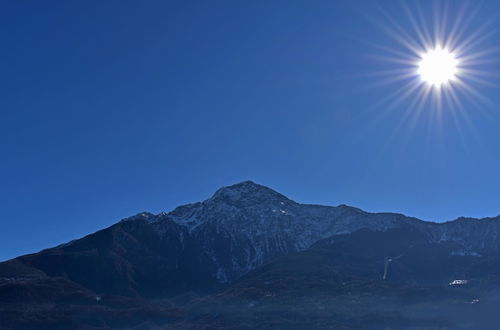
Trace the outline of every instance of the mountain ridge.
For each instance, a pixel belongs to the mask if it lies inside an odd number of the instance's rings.
[[[303,203],[297,202],[280,193],[273,189],[261,184],[255,182],[251,180],[245,180],[237,183],[219,188],[208,198],[200,202],[194,202],[180,205],[169,211],[162,211],[157,214],[151,213],[147,211],[140,212],[133,216],[125,218],[121,220],[127,220],[145,213],[146,214],[157,216],[169,214],[174,212],[178,209],[185,208],[191,206],[198,205],[204,202],[211,200],[218,195],[227,191],[237,190],[237,188],[254,187],[254,192],[259,188],[274,195],[280,196],[285,199],[304,206],[312,206],[332,208],[344,208],[368,214],[372,214],[393,215],[416,219],[420,221],[428,223],[441,224],[464,220],[500,220],[500,214],[492,216],[480,217],[460,216],[456,218],[442,221],[437,221],[422,219],[418,217],[399,212],[383,211],[377,212],[367,211],[358,207],[342,203],[338,205],[328,205],[313,203]]]

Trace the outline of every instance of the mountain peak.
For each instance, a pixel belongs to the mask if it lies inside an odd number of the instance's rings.
[[[258,184],[253,181],[250,180],[246,180],[244,181],[220,188],[221,189],[226,189],[224,188],[233,189],[260,189],[264,188],[265,189],[270,189],[265,186]]]
[[[278,199],[283,200],[287,200],[289,199],[285,196],[272,189],[249,180],[232,185],[223,187],[217,190],[214,194],[210,200],[213,201],[225,201],[227,202],[248,201],[273,200]]]
[[[261,187],[266,188],[265,186],[258,184],[253,181],[249,180],[246,180],[244,181],[220,188],[221,189],[227,188],[234,189],[240,189],[257,188]]]

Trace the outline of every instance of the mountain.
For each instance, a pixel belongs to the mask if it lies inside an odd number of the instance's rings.
[[[426,299],[452,306],[458,301],[468,303],[488,291],[492,303],[497,301],[493,294],[500,283],[500,217],[481,219],[462,218],[444,223],[427,222],[395,213],[369,213],[353,207],[342,205],[336,207],[300,204],[269,188],[249,181],[216,190],[212,197],[202,202],[180,206],[168,213],[153,214],[145,212],[125,219],[108,228],[62,245],[0,263],[0,329],[83,328],[103,329],[114,328],[200,328],[274,328],[271,324],[285,328],[309,328],[318,321],[317,328],[367,329],[369,324],[402,328],[408,326],[452,327],[454,323],[434,316],[430,319],[422,318],[419,314],[432,315],[432,307],[425,305]],[[304,304],[310,304],[313,296],[315,303],[329,305],[328,313],[322,308],[317,316],[310,311],[306,323],[282,321],[304,311]],[[403,306],[422,306],[411,316],[405,315],[396,302],[403,299]],[[448,283],[456,279],[468,279],[467,289],[458,291]],[[366,307],[381,298],[385,298],[384,311]],[[241,306],[230,318],[224,310],[233,310],[234,306]],[[274,315],[268,311],[279,307],[280,312]],[[287,303],[286,298],[297,302],[292,306]],[[261,306],[250,309],[248,303]],[[489,308],[493,305],[482,303]]]

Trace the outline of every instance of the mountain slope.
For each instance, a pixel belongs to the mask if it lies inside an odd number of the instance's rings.
[[[496,329],[500,318],[490,312],[498,308],[500,300],[500,286],[490,277],[500,264],[499,258],[455,255],[451,253],[457,248],[453,242],[441,243],[432,243],[421,233],[406,229],[390,229],[384,232],[362,229],[351,234],[337,235],[317,243],[307,250],[278,258],[240,278],[228,287],[191,304],[186,308],[192,319],[179,321],[174,325],[180,329],[218,328],[229,329]],[[456,278],[469,280],[468,284],[463,286],[448,285]],[[388,259],[389,263],[387,277],[384,276]],[[484,272],[484,266],[491,271]]]
[[[66,278],[98,293],[116,294],[128,296],[142,296],[147,297],[172,295],[191,290],[206,290],[214,286],[216,282],[212,275],[215,271],[199,245],[187,232],[186,229],[170,221],[149,224],[146,213],[135,217],[124,220],[106,229],[72,242],[34,254],[23,256],[0,264],[0,272],[5,277],[19,278],[19,267],[12,267],[13,263],[21,265],[33,273],[28,273],[29,277],[40,277],[36,273],[51,277],[57,276]]]

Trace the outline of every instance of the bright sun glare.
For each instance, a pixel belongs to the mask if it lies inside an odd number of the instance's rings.
[[[423,81],[424,81],[430,85],[438,88],[442,85],[454,80],[458,71],[457,64],[458,66],[458,61],[453,53],[444,48],[437,47],[421,55],[421,60],[418,65],[418,73]]]
[[[446,116],[452,116],[451,125],[455,125],[460,132],[471,125],[467,122],[472,108],[486,114],[497,109],[492,107],[493,103],[484,93],[483,88],[500,89],[500,75],[498,68],[500,61],[500,49],[494,42],[499,31],[497,19],[484,17],[479,21],[480,6],[466,1],[462,2],[444,1],[400,1],[404,14],[396,17],[393,7],[389,8],[379,7],[381,16],[373,18],[375,22],[389,37],[389,44],[368,42],[378,50],[371,55],[380,62],[379,71],[372,74],[378,78],[374,83],[375,87],[391,86],[395,87],[384,91],[384,95],[373,107],[381,108],[384,114],[397,111],[400,119],[396,130],[408,129],[412,130],[418,127],[426,118],[430,129],[441,124]],[[461,138],[465,141],[465,132]],[[399,131],[393,135],[398,136]]]

